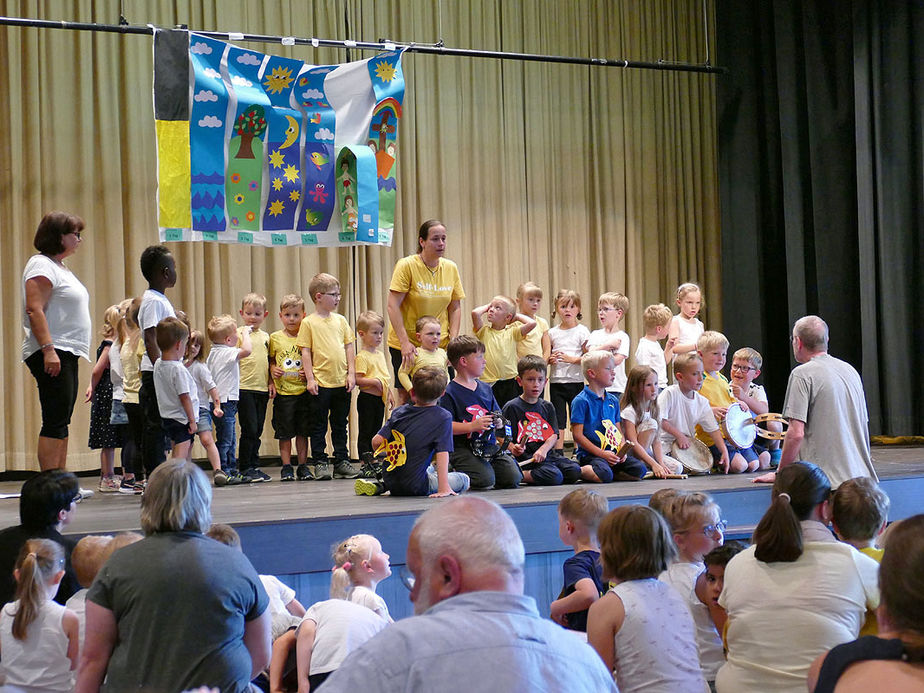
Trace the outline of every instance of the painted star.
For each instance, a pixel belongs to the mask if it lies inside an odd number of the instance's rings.
[[[289,199],[294,202],[298,201],[300,198],[300,192],[297,190],[292,190],[289,195]]]
[[[284,210],[284,204],[282,200],[275,200],[270,204],[269,211],[270,215],[275,217],[281,215]]]
[[[270,154],[269,160],[274,168],[281,168],[284,162],[284,157],[278,149]]]
[[[291,182],[298,180],[298,170],[295,166],[291,164],[284,169],[284,175],[287,180]]]
[[[274,178],[272,182],[272,186],[274,190],[278,191],[282,189],[283,185],[283,182],[281,178]]]

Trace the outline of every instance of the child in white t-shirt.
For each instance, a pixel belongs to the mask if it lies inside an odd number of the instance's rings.
[[[88,535],[78,541],[71,554],[71,563],[78,582],[82,589],[73,594],[64,605],[75,614],[78,620],[78,635],[79,639],[78,662],[85,640],[86,608],[86,596],[92,583],[100,569],[110,554],[106,550],[113,537],[109,535]]]
[[[182,360],[185,353],[189,332],[185,324],[175,317],[169,317],[160,321],[156,327],[156,337],[161,356],[154,365],[153,377],[159,411],[167,438],[173,442],[172,457],[186,459],[194,436],[197,430],[197,423],[199,402],[196,384]]]
[[[568,426],[569,416],[572,401],[583,390],[584,380],[581,368],[581,358],[587,350],[587,342],[590,336],[589,330],[579,322],[582,318],[580,294],[573,290],[561,289],[555,300],[553,318],[556,313],[561,321],[548,331],[551,351],[548,361],[551,367],[549,398],[556,411],[557,424],[559,428],[555,449],[560,452],[563,448],[565,430]]]
[[[627,333],[619,328],[619,323],[624,317],[629,307],[629,299],[620,293],[608,292],[601,295],[598,300],[598,315],[602,328],[591,332],[587,342],[587,351],[598,350],[605,350],[613,354],[615,369],[613,384],[606,389],[620,398],[626,387],[626,367],[625,362],[630,352],[630,339]]]
[[[633,444],[633,448],[628,454],[644,463],[655,477],[665,478],[668,474],[682,474],[683,468],[679,462],[663,452],[660,436],[661,417],[657,401],[658,394],[657,373],[649,366],[635,366],[629,373],[625,390],[620,403],[620,414],[623,425],[625,440]]]
[[[647,306],[643,313],[645,336],[639,340],[635,355],[636,366],[648,366],[654,369],[657,374],[657,381],[659,392],[667,387],[667,362],[673,360],[673,347],[677,341],[676,337],[668,338],[664,347],[659,342],[667,336],[673,316],[670,309],[662,303]]]

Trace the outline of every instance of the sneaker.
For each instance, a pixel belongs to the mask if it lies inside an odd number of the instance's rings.
[[[779,463],[781,458],[782,449],[778,448],[770,451],[770,468],[775,469],[779,467]]]
[[[229,478],[227,474],[221,469],[217,469],[213,471],[213,482],[216,487],[222,487],[228,484]]]
[[[242,472],[242,476],[250,483],[258,483],[271,480],[271,477],[257,468],[250,468]]]
[[[315,480],[317,479],[315,466],[304,463],[298,465],[296,472],[296,478],[300,481]]]
[[[121,484],[111,477],[102,477],[97,490],[101,493],[118,493]]]
[[[372,453],[364,453],[361,458],[361,465],[360,478],[366,479],[381,480],[381,465],[376,459]]]
[[[133,486],[133,493],[136,495],[143,495],[146,488],[146,480],[139,480],[135,479]]]
[[[295,481],[295,473],[293,468],[291,464],[287,464],[282,466],[280,477],[282,482],[288,482]]]
[[[360,476],[360,472],[347,460],[339,460],[334,463],[333,468],[333,477],[343,479],[355,479]]]
[[[78,496],[77,501],[78,503],[85,499],[92,497],[94,495],[94,491],[90,490],[91,489],[78,488]]]
[[[226,472],[227,478],[227,484],[228,486],[245,484],[249,482],[242,476],[235,471]]]
[[[134,495],[135,491],[134,489],[135,483],[135,479],[125,479],[123,478],[120,483],[118,491],[123,494]]]
[[[318,460],[315,465],[315,476],[317,480],[331,480],[333,476],[330,463],[326,460]]]
[[[354,483],[354,491],[356,495],[375,496],[380,495],[385,491],[380,483],[370,480],[361,478],[357,478]]]

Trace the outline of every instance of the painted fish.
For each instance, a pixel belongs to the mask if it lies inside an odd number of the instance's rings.
[[[394,430],[392,432],[393,439],[381,445],[375,452],[376,456],[384,454],[385,460],[388,464],[386,471],[390,472],[406,463],[407,453],[405,442],[405,436],[398,431]]]
[[[518,422],[518,426],[517,441],[523,443],[546,441],[556,433],[550,425],[536,412],[525,412],[525,421]]]
[[[321,170],[322,166],[329,162],[329,157],[324,155],[319,152],[312,152],[310,156],[312,163],[316,166],[318,170]]]
[[[617,426],[610,419],[605,419],[601,422],[604,428],[604,432],[595,431],[600,440],[600,448],[604,450],[609,449],[614,451],[618,450],[622,440],[622,435]]]

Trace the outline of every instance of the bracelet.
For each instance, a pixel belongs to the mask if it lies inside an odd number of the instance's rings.
[[[43,351],[50,347],[53,349],[55,345],[51,342],[48,343],[40,345],[40,349]]]

